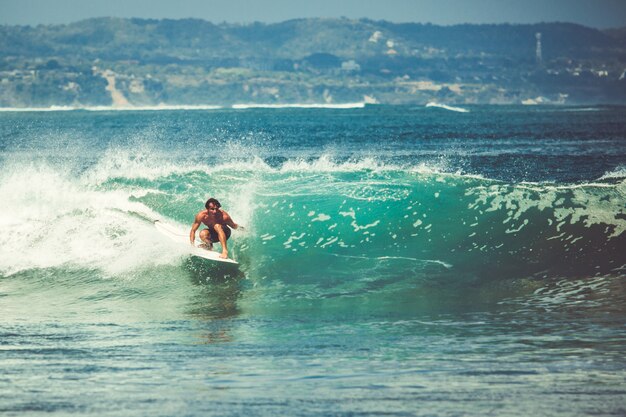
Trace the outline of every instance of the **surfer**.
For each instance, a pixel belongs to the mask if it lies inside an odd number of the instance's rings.
[[[228,258],[227,241],[231,234],[231,228],[243,230],[243,227],[236,224],[227,212],[221,209],[221,205],[217,199],[213,198],[209,198],[205,204],[206,209],[199,212],[195,217],[194,223],[192,224],[190,234],[190,243],[194,245],[196,232],[202,222],[207,228],[200,231],[199,237],[205,243],[200,246],[212,251],[214,242],[220,241],[222,251],[220,258]]]

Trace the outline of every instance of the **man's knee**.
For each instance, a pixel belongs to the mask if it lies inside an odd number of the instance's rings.
[[[215,226],[214,224],[214,230],[216,237],[218,237],[222,236],[227,240],[230,236],[230,229],[220,224],[216,224]]]

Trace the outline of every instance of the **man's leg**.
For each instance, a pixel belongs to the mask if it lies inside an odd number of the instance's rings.
[[[218,235],[219,241],[222,247],[222,252],[220,256],[220,258],[228,258],[227,238],[226,234],[221,224],[215,224],[214,226],[214,230],[216,231]]]
[[[208,250],[212,250],[213,248],[213,243],[211,240],[210,233],[208,229],[204,229],[200,232],[199,236],[200,238],[204,243],[204,244]]]

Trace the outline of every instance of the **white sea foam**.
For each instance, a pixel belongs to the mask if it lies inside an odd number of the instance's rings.
[[[452,173],[448,171],[445,162],[441,161],[436,161],[429,163],[422,162],[416,165],[406,165],[382,162],[372,157],[366,157],[361,159],[338,162],[329,154],[323,154],[319,158],[311,160],[297,159],[286,160],[278,170],[282,173],[301,172],[319,173],[369,172],[375,173],[396,172],[405,172],[422,175],[430,175],[461,176],[471,178],[483,179],[483,177],[459,172]]]
[[[506,210],[509,214],[504,223],[511,223],[509,230],[516,232],[522,229],[528,222],[525,217],[530,210],[544,211],[548,209],[553,212],[553,220],[557,225],[557,232],[565,223],[574,224],[580,223],[588,227],[595,225],[611,226],[612,230],[608,235],[609,239],[619,236],[626,231],[626,220],[622,217],[618,217],[618,213],[624,214],[623,196],[626,191],[626,181],[616,185],[604,184],[578,184],[565,186],[544,185],[529,186],[525,184],[511,185],[493,183],[487,186],[483,185],[467,189],[465,196],[475,196],[476,200],[468,206],[469,209],[480,210],[487,212]]]
[[[239,149],[237,144],[225,148],[221,154],[230,155],[217,165],[189,159],[188,155],[175,151],[163,151],[139,137],[133,144],[125,147],[111,147],[102,154],[97,162],[83,176],[89,183],[98,184],[116,178],[153,180],[171,175],[182,175],[194,173],[201,173],[208,176],[218,173],[223,176],[230,176],[234,179],[247,180],[252,175],[280,173],[278,174],[299,173],[335,173],[366,172],[374,174],[396,172],[406,172],[421,175],[433,175],[475,178],[482,179],[482,177],[459,172],[454,173],[448,172],[445,162],[440,160],[429,163],[422,162],[417,165],[406,165],[383,162],[371,157],[341,161],[337,161],[333,154],[324,154],[314,159],[293,158],[287,160],[278,166],[271,166],[260,157],[255,155],[248,149]]]
[[[0,251],[3,255],[0,261],[0,271],[6,275],[37,268],[72,267],[102,270],[111,276],[148,266],[177,262],[181,255],[164,244],[156,244],[159,238],[151,224],[129,214],[133,212],[144,212],[154,217],[158,216],[141,203],[129,201],[130,193],[121,191],[99,191],[84,186],[81,182],[47,166],[8,167],[0,177],[0,199],[4,202],[0,208],[0,226],[4,232],[0,235]]]
[[[404,168],[408,168],[407,171],[412,173],[419,174],[427,175],[432,174],[440,174],[446,172],[445,168],[445,164],[441,162],[431,163],[426,163],[422,162],[414,166]]]
[[[386,163],[371,157],[354,160],[336,161],[332,154],[324,154],[314,159],[289,159],[278,166],[271,166],[258,156],[230,160],[215,165],[199,162],[180,160],[161,150],[140,143],[131,148],[112,148],[106,151],[97,163],[85,173],[81,179],[87,184],[101,184],[108,180],[117,178],[154,180],[172,175],[183,175],[198,173],[211,177],[218,175],[223,179],[231,179],[235,181],[250,181],[256,179],[261,180],[264,175],[297,173],[302,174],[364,173],[373,176],[367,181],[370,186],[384,185],[390,175],[394,176],[399,173],[405,173],[442,182],[458,179],[478,181],[477,187],[497,187],[511,185],[504,181],[491,179],[480,175],[459,171],[450,173],[445,161],[421,162],[415,165]],[[550,192],[600,189],[611,189],[617,186],[626,187],[626,184],[614,184],[600,181],[610,179],[626,179],[626,168],[620,167],[615,170],[607,173],[595,182],[575,184],[558,184],[535,182],[522,182],[514,185],[519,191],[538,192]],[[311,187],[319,187],[318,183]]]
[[[426,163],[422,162],[416,165],[406,165],[382,162],[377,160],[376,158],[368,157],[360,159],[338,162],[334,160],[331,154],[325,154],[314,160],[292,159],[285,161],[278,171],[282,173],[300,172],[301,173],[325,173],[366,172],[377,173],[402,172],[423,175],[437,175],[459,177],[464,177],[478,179],[485,179],[481,176],[463,173],[461,172],[448,172],[445,162],[437,161],[430,163]],[[275,170],[267,165],[266,169]]]
[[[350,172],[367,171],[396,170],[400,168],[398,166],[381,164],[373,158],[366,158],[355,161],[335,162],[331,155],[322,155],[317,159],[310,161],[300,159],[290,160],[286,161],[279,170],[282,172]]]
[[[164,153],[147,148],[143,149],[140,147],[132,150],[113,148],[106,151],[100,159],[85,175],[85,179],[90,183],[98,184],[112,178],[119,178],[136,179],[140,178],[149,179],[161,178],[173,174],[183,174],[196,171],[204,172],[208,172],[209,167],[205,165],[198,165],[172,162]]]
[[[193,173],[201,173],[207,176],[217,173],[236,177],[243,173],[268,173],[277,171],[260,158],[255,156],[227,161],[216,165],[188,160],[181,155],[177,157],[176,153],[164,151],[141,141],[139,141],[132,146],[123,148],[113,147],[105,151],[96,164],[85,173],[84,177],[90,183],[98,184],[114,178],[139,179],[145,179],[152,180],[166,177],[170,175],[183,175]],[[226,149],[223,153],[244,154],[235,149],[230,150]]]

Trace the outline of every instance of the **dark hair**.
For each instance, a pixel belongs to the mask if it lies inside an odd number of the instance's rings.
[[[213,198],[209,198],[206,202],[205,204],[205,208],[208,210],[209,209],[209,205],[212,203],[216,206],[214,207],[220,208],[221,206],[221,205],[217,199]]]

